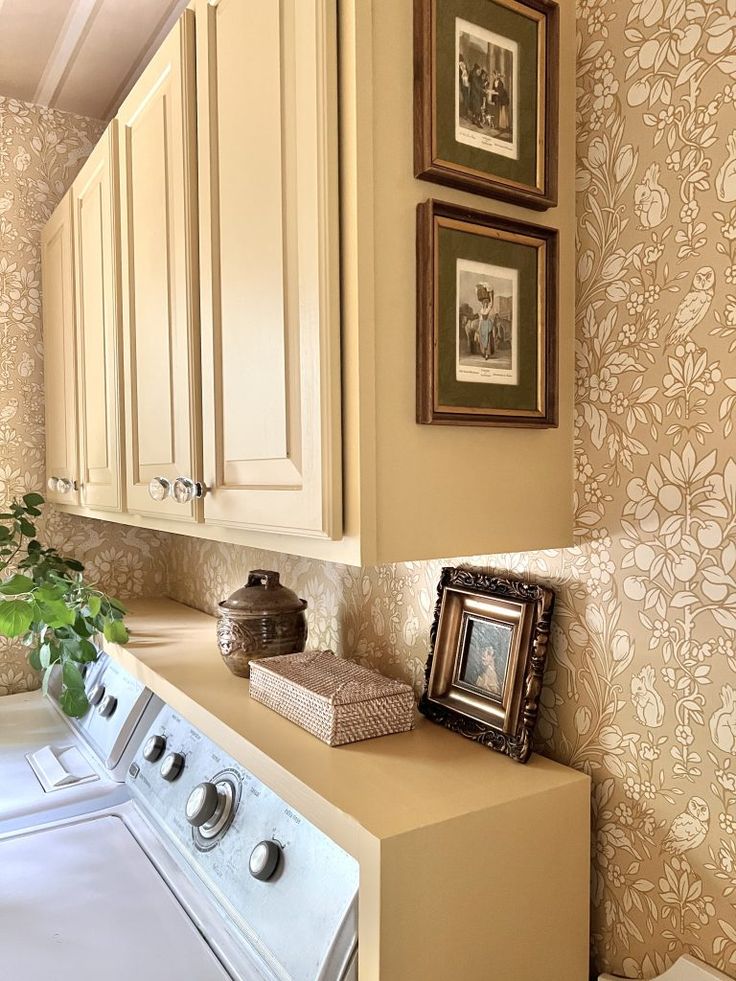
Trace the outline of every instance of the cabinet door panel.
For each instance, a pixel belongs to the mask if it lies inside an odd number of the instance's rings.
[[[341,530],[341,491],[337,221],[337,176],[334,0],[267,0],[259,3],[231,0],[201,1],[198,6],[199,143],[203,354],[203,431],[205,447],[205,520],[210,523],[320,537],[339,537]]]
[[[76,390],[73,249],[72,244],[72,215],[71,198],[68,194],[58,206],[42,233],[42,274],[45,404],[46,430],[46,465],[47,479],[58,478],[72,482],[74,489],[66,493],[60,493],[50,486],[46,492],[48,501],[63,504],[79,504]]]
[[[179,476],[198,478],[201,470],[199,443],[199,357],[198,346],[195,191],[194,50],[193,14],[187,10],[139,80],[119,112],[124,355],[125,379],[128,510],[195,521],[201,508],[198,502],[181,505],[170,499],[155,503],[148,494],[148,483],[156,476],[173,482]]]
[[[113,121],[86,163],[73,185],[74,233],[76,289],[80,482],[80,504],[94,508],[119,511],[122,505],[122,479],[121,464],[119,283],[116,232],[116,209],[117,124]]]

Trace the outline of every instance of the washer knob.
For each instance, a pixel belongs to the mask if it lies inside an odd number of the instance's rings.
[[[168,782],[172,782],[178,778],[184,767],[185,761],[183,756],[179,753],[173,752],[166,756],[162,763],[160,771],[162,778]]]
[[[274,840],[265,840],[258,843],[252,850],[249,860],[249,870],[251,875],[259,881],[268,881],[274,874],[279,864],[282,852],[280,847]]]
[[[208,782],[203,782],[196,786],[189,795],[185,808],[186,820],[194,827],[201,827],[211,820],[216,814],[220,801],[220,795],[215,784]]]
[[[92,687],[88,695],[88,700],[91,705],[94,706],[98,705],[102,700],[105,694],[105,688],[104,684],[98,683]]]
[[[142,756],[149,762],[155,762],[159,760],[163,754],[166,747],[166,741],[165,737],[159,734],[154,734],[145,743]]]
[[[117,706],[117,699],[115,696],[108,694],[104,698],[99,704],[98,713],[103,717],[109,717],[113,715]]]

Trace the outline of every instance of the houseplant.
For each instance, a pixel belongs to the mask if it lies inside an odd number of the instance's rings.
[[[47,689],[52,670],[59,665],[61,683],[60,704],[66,714],[73,717],[83,716],[89,707],[85,691],[82,666],[96,660],[99,654],[97,639],[102,635],[111,642],[127,643],[128,633],[123,621],[125,609],[121,603],[92,586],[84,579],[84,566],[77,560],[61,556],[57,550],[38,541],[35,521],[41,514],[44,499],[40,494],[28,493],[0,514],[0,637],[20,638],[29,649],[28,660],[32,667],[43,672],[43,690]]]

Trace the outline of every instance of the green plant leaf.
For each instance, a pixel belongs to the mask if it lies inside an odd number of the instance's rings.
[[[128,631],[124,624],[119,620],[109,620],[105,623],[103,631],[105,639],[113,643],[126,644],[129,639]]]
[[[29,507],[36,507],[45,503],[45,500],[43,496],[34,492],[23,495],[23,502]]]
[[[68,687],[63,689],[60,698],[60,705],[65,714],[73,718],[78,718],[84,716],[89,708],[89,703],[83,687],[80,689]]]
[[[63,600],[55,600],[53,601],[35,601],[33,605],[35,618],[44,622],[49,626],[55,629],[71,625],[75,622],[76,612],[69,608]]]
[[[33,612],[31,603],[19,600],[8,600],[0,604],[0,635],[11,638],[19,636],[27,631],[33,621]]]
[[[42,670],[43,667],[40,660],[40,652],[39,648],[36,648],[28,654],[28,661],[30,665],[34,670],[38,671]]]
[[[3,583],[0,583],[0,593],[4,595],[18,595],[30,592],[34,587],[34,583],[32,579],[26,576],[19,574],[15,574]]]
[[[30,522],[24,518],[19,519],[19,525],[20,529],[24,536],[29,537],[34,537],[36,534],[36,527]]]
[[[87,606],[90,615],[93,619],[98,616],[100,612],[102,603],[101,597],[98,595],[90,595],[87,600]]]

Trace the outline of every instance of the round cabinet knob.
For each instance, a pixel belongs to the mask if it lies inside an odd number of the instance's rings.
[[[172,782],[178,778],[184,767],[185,760],[181,754],[174,752],[166,756],[162,763],[160,771],[162,778],[168,782]]]
[[[178,504],[187,504],[194,500],[202,497],[204,493],[204,489],[202,484],[187,477],[179,477],[174,481],[172,495]]]
[[[215,784],[207,781],[196,786],[190,794],[186,804],[185,811],[187,821],[193,826],[198,828],[210,822],[217,812],[220,801],[220,795]]]
[[[55,488],[56,492],[62,495],[65,495],[71,492],[77,487],[73,480],[66,478],[57,478]]]
[[[98,713],[104,717],[109,717],[113,715],[117,706],[117,699],[115,696],[107,694],[99,704]]]
[[[249,870],[251,875],[259,881],[268,881],[275,873],[281,857],[281,847],[272,840],[264,840],[257,844],[252,851],[249,860]]]
[[[154,477],[149,483],[148,488],[150,497],[157,502],[162,502],[171,495],[172,485],[170,481],[164,477]]]
[[[52,492],[56,492],[58,485],[58,477],[50,476],[47,481],[47,489]]]
[[[91,705],[95,706],[102,702],[102,700],[105,694],[105,685],[100,683],[93,686],[88,695],[88,700]]]
[[[161,734],[153,734],[146,742],[143,749],[143,758],[149,762],[157,762],[162,756],[166,747],[166,740]]]

